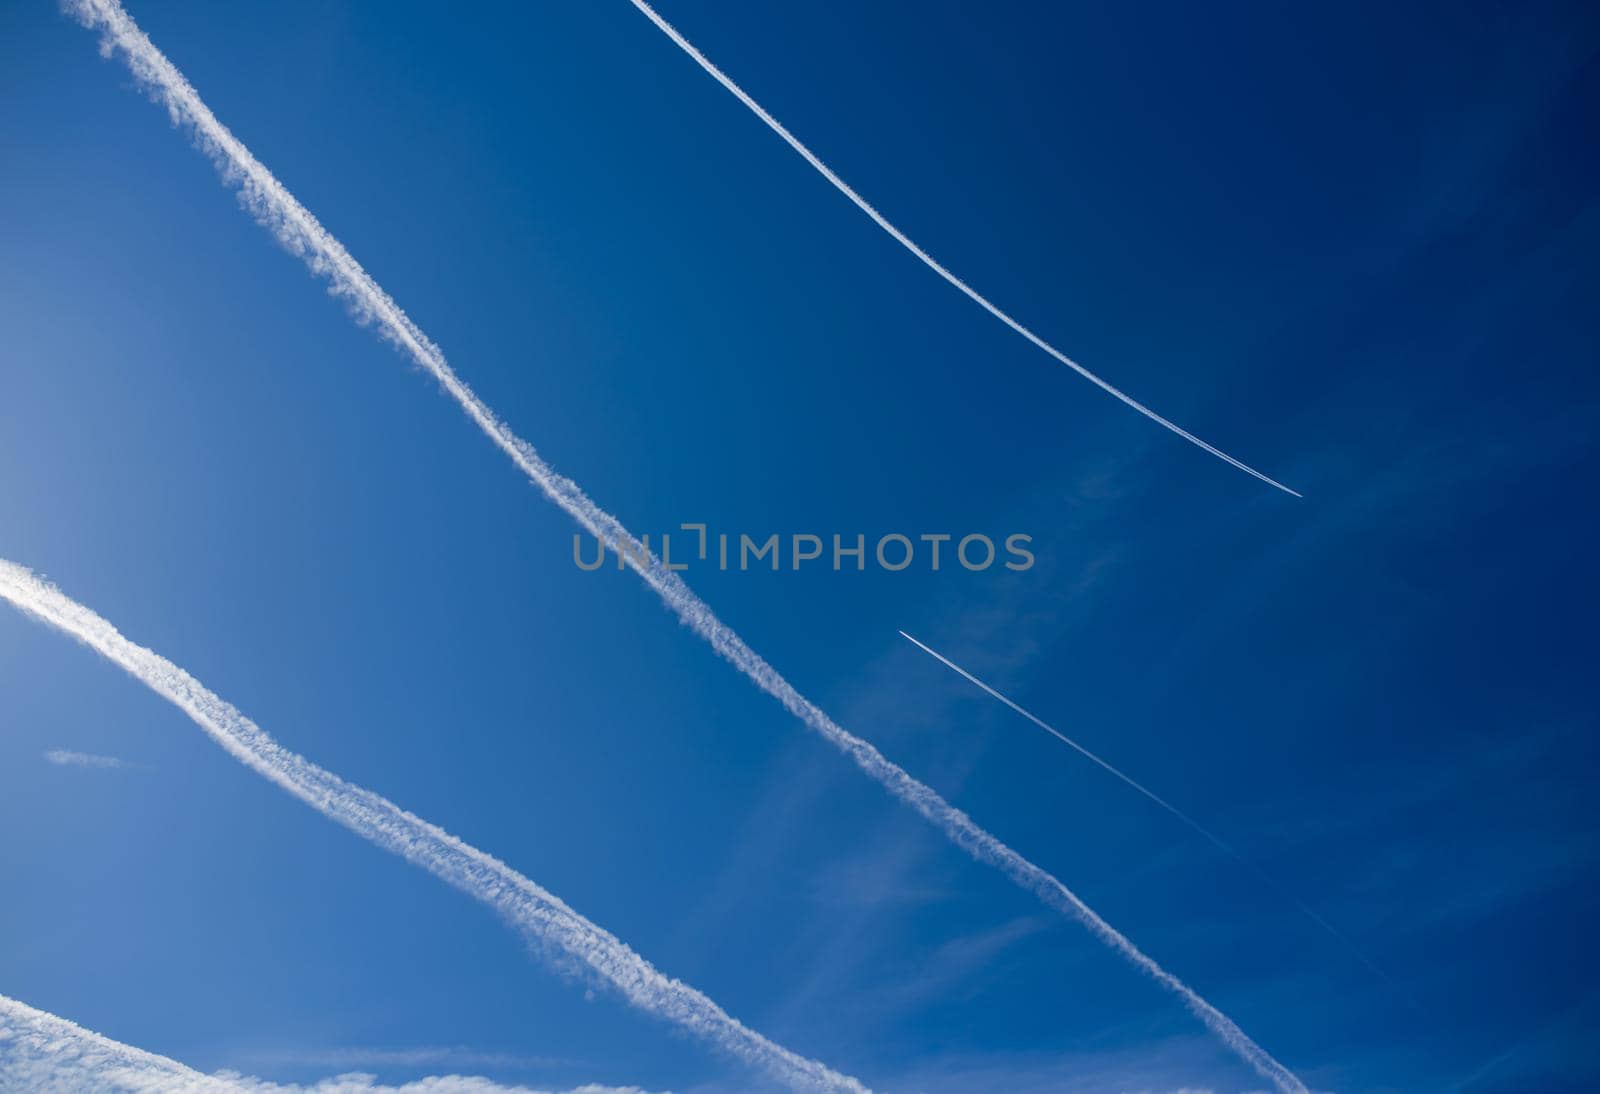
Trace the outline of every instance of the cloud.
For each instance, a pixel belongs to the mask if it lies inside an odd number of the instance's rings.
[[[994,867],[1056,911],[1076,919],[1135,968],[1180,1000],[1201,1022],[1263,1076],[1285,1091],[1304,1091],[1303,1084],[1229,1018],[1112,927],[1059,880],[1006,845],[933,790],[887,759],[875,746],[845,730],[801,694],[615,518],[592,501],[575,481],[556,472],[530,443],[515,434],[455,373],[442,352],[342,246],[212,113],[185,78],[115,0],[68,0],[68,10],[101,34],[105,54],[121,54],[135,77],[216,163],[226,185],[235,186],[246,209],[346,301],[359,321],[369,322],[436,381],[478,427],[550,499],[592,535],[616,552],[684,623],[743,674],[974,859]]]
[[[6,1088],[39,1092],[105,1091],[120,1094],[551,1094],[523,1086],[507,1086],[485,1078],[456,1075],[431,1076],[394,1085],[380,1084],[372,1074],[351,1073],[300,1084],[274,1082],[229,1071],[206,1075],[167,1057],[137,1049],[85,1029],[69,1021],[0,994],[0,1070]],[[589,1084],[573,1089],[565,1094],[647,1094],[640,1088]]]
[[[894,1087],[930,1094],[964,1094],[969,1091],[1004,1091],[1008,1094],[1213,1094],[1215,1080],[1205,1079],[1219,1071],[1212,1047],[1194,1037],[1152,1039],[1142,1038],[1137,1048],[1103,1043],[1087,1048],[1047,1052],[946,1053],[918,1063],[913,1070],[895,1077]],[[1221,1089],[1238,1092],[1234,1085]]]
[[[63,749],[51,749],[43,753],[44,759],[49,763],[60,766],[71,766],[104,769],[127,769],[136,766],[115,757]]]
[[[264,1064],[327,1068],[341,1071],[397,1067],[422,1068],[528,1069],[572,1066],[575,1061],[555,1057],[484,1051],[463,1046],[419,1046],[403,1048],[354,1046],[278,1052],[256,1052],[249,1054],[249,1059]]]
[[[916,1006],[931,1000],[948,998],[953,990],[977,975],[994,969],[997,961],[1013,946],[1040,933],[1048,924],[1042,916],[1034,915],[1016,918],[1006,923],[973,934],[955,937],[937,946],[922,962],[919,969],[907,979],[888,986],[887,993],[903,1006]]]
[[[419,866],[498,912],[559,965],[613,986],[635,1007],[672,1022],[798,1089],[862,1091],[866,1089],[855,1080],[781,1047],[736,1020],[701,992],[663,974],[625,944],[510,867],[374,793],[354,785],[284,748],[261,728],[172,662],[122,636],[113,625],[21,566],[0,559],[0,596],[28,615],[77,639],[179,708],[237,760],[313,808],[371,842]]]
[[[546,1090],[518,1085],[508,1086],[481,1077],[454,1075],[430,1076],[393,1085],[380,1084],[373,1075],[355,1072],[318,1080],[307,1084],[284,1084],[248,1077],[235,1077],[224,1073],[224,1077],[239,1084],[239,1088],[249,1094],[503,1094],[554,1094]],[[649,1094],[641,1088],[587,1084],[567,1090],[561,1094]]]

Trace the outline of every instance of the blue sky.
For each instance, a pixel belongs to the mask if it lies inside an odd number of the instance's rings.
[[[1596,851],[1593,641],[1597,177],[1591,130],[1600,29],[1577,5],[1092,10],[1016,4],[665,5],[662,12],[939,260],[1089,367],[1307,498],[1284,498],[1132,415],[964,301],[879,232],[623,2],[461,10],[291,1],[273,6],[143,2],[129,9],[230,127],[360,259],[512,426],[637,532],[701,519],[730,532],[1028,532],[1039,562],[1031,571],[688,573],[697,592],[808,696],[1060,879],[1319,1089],[1581,1089],[1594,1083]],[[210,168],[51,2],[0,11],[4,369],[0,422],[0,556],[31,566],[238,705],[285,744],[500,856],[775,1040],[890,1090],[1252,1088],[1258,1081],[1173,1002],[1091,939],[955,849],[712,655],[627,575],[572,567],[572,529],[416,370],[350,318],[240,211]],[[188,1065],[304,1081],[357,1061],[386,1078],[457,1069],[517,1082],[746,1090],[764,1079],[536,962],[487,911],[317,817],[230,760],[167,705],[75,645],[9,612],[0,616],[1,992]],[[1388,971],[1379,980],[1248,872],[907,644],[905,628],[1124,768],[1269,870]],[[120,769],[48,763],[52,748],[124,758]]]

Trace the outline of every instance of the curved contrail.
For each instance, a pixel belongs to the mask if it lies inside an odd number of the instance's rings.
[[[615,550],[678,617],[748,678],[858,765],[866,774],[925,817],[972,857],[995,867],[1050,906],[1079,920],[1106,944],[1184,1002],[1208,1028],[1261,1074],[1285,1091],[1304,1092],[1301,1082],[1228,1018],[1112,928],[1061,882],[1008,847],[863,740],[842,728],[800,693],[714,614],[711,608],[610,514],[598,507],[573,480],[557,473],[527,441],[517,436],[455,373],[441,352],[346,250],[218,120],[187,81],[114,0],[69,0],[69,9],[102,34],[106,53],[121,52],[130,69],[178,123],[189,126],[199,147],[214,159],[226,183],[238,187],[243,204],[318,276],[326,278],[333,293],[346,299],[358,318],[373,323],[414,362],[432,376],[487,437],[509,457],[542,492],[587,531]]]
[[[1263,868],[1179,809],[1096,754],[1058,730],[949,659],[904,631],[898,631],[901,636],[1015,712],[1064,743],[1175,817],[1218,849],[1253,872],[1269,887],[1281,895],[1343,946],[1356,958],[1392,986],[1397,986],[1389,975],[1348,937],[1287,889]]]
[[[291,751],[175,664],[122,636],[113,625],[22,566],[0,559],[0,596],[26,614],[79,640],[183,711],[231,756],[326,816],[373,843],[421,867],[496,911],[534,943],[568,958],[614,987],[635,1007],[674,1022],[733,1055],[762,1068],[797,1089],[860,1092],[867,1089],[856,1080],[783,1048],[736,1020],[698,990],[662,974],[627,945],[512,868],[379,795],[349,783]]]
[[[1207,452],[1255,478],[1297,498],[1303,495],[1209,444],[1138,401],[1056,349],[960,279],[897,228],[794,135],[643,0],[629,1],[699,66],[744,105],[885,232],[939,276],[1029,342],[1121,402]]]

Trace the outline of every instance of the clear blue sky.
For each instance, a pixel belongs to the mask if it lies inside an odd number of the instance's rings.
[[[1590,1089],[1600,1082],[1596,854],[1596,471],[1600,25],[1583,5],[1273,5],[663,4],[663,12],[912,237],[1039,333],[1178,422],[1307,495],[1285,498],[1132,415],[961,299],[868,222],[621,0],[497,5],[136,2],[129,9],[236,134],[348,246],[513,427],[638,533],[698,520],[735,533],[1028,532],[1033,570],[686,574],[722,616],[812,699],[1058,877],[1315,1086],[1343,1091]],[[500,856],[775,1040],[891,1090],[1251,1089],[1258,1081],[1174,1002],[1087,936],[955,849],[712,655],[627,574],[574,570],[570,523],[393,351],[362,329],[241,211],[209,166],[50,0],[0,6],[0,556],[31,566],[235,703],[285,744]],[[331,825],[230,760],[176,711],[89,653],[7,610],[0,639],[0,992],[193,1066],[305,1081],[356,1060],[390,1080],[445,1068],[522,1082],[745,1090],[762,1078],[545,967],[484,909]],[[1239,865],[898,638],[907,629],[1136,776],[1270,871],[1389,972],[1384,983]],[[121,770],[47,764],[58,747],[123,758]],[[449,1047],[421,1069],[380,1053]]]

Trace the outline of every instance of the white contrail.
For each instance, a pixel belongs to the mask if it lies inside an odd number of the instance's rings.
[[[904,631],[898,631],[901,636],[985,692],[1082,755],[1172,815],[1224,853],[1249,869],[1325,931],[1372,971],[1393,985],[1388,974],[1341,932],[1315,911],[1291,893],[1261,867],[1176,807],[1099,756],[1058,730],[949,659]]]
[[[113,625],[22,566],[0,559],[0,599],[79,640],[183,711],[233,757],[326,816],[381,847],[425,869],[498,912],[544,950],[614,986],[635,1007],[674,1022],[732,1054],[766,1070],[797,1089],[863,1092],[863,1084],[781,1047],[732,1018],[708,997],[678,980],[666,977],[621,941],[512,868],[379,795],[349,783],[282,746],[258,726],[172,662],[124,637]]]
[[[526,1086],[507,1086],[484,1078],[456,1075],[435,1076],[394,1085],[379,1084],[371,1074],[351,1073],[305,1085],[280,1083],[229,1073],[207,1075],[170,1058],[128,1045],[0,994],[0,1090],[50,1094],[72,1094],[88,1090],[126,1094],[541,1094]],[[587,1085],[571,1090],[567,1094],[647,1094],[642,1088]]]
[[[644,0],[630,2],[687,55],[771,129],[820,174],[871,219],[881,229],[952,286],[1042,351],[1134,410],[1209,453],[1265,483],[1297,498],[1302,495],[1220,450],[1147,407],[1064,354],[1009,315],[947,269],[888,220],[726,74],[713,63]]]
[[[85,1089],[123,1092],[180,1091],[189,1094],[240,1094],[243,1087],[224,1078],[205,1075],[171,1059],[124,1044],[0,994],[0,1090],[71,1092]]]
[[[1228,845],[1168,802],[1097,755],[1059,731],[964,669],[906,632],[898,631],[901,636],[990,695],[1096,764],[1170,813],[1221,850],[1242,862],[1246,860]]]
[[[1137,967],[1179,997],[1226,1044],[1284,1091],[1304,1091],[1301,1082],[1221,1013],[1114,930],[1059,881],[1006,846],[861,739],[843,729],[803,696],[716,616],[673,570],[669,570],[613,516],[598,507],[572,480],[555,472],[528,442],[515,435],[454,372],[440,351],[342,246],[214,116],[185,79],[114,0],[69,0],[71,11],[102,34],[105,53],[121,52],[133,73],[169,111],[176,123],[191,126],[197,144],[215,160],[226,182],[239,188],[244,206],[348,302],[358,317],[369,321],[439,383],[475,423],[552,500],[584,528],[621,555],[680,620],[707,641],[714,650],[896,796],[923,815],[975,859],[994,866],[1049,905],[1075,917]]]

